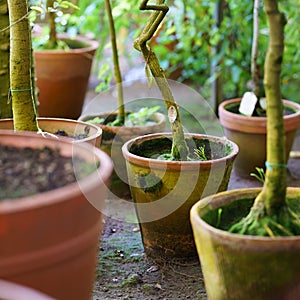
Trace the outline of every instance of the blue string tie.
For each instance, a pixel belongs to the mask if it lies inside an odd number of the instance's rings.
[[[271,171],[273,170],[273,167],[278,167],[287,168],[287,164],[271,163],[267,161],[265,163],[266,168]]]

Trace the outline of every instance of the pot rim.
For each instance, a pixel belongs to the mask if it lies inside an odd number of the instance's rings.
[[[258,244],[264,247],[268,246],[271,248],[278,247],[282,247],[282,242],[288,243],[292,247],[294,246],[294,242],[300,240],[300,236],[282,237],[278,237],[274,238],[268,237],[245,235],[227,232],[227,231],[216,228],[204,221],[199,214],[199,210],[203,209],[208,211],[222,207],[222,204],[229,203],[236,201],[241,197],[241,193],[245,197],[255,197],[263,188],[244,188],[242,189],[238,189],[221,192],[213,195],[208,196],[200,200],[191,207],[190,214],[190,218],[193,225],[194,231],[197,231],[196,227],[201,229],[203,231],[212,236],[216,239],[220,239],[225,244],[230,241],[231,244],[233,241],[237,243],[238,247],[250,247],[254,241],[256,245]],[[287,192],[291,194],[300,194],[300,188],[296,187],[288,187]],[[296,247],[300,248],[300,244]]]
[[[214,141],[223,142],[230,146],[232,150],[231,153],[221,158],[205,161],[167,161],[149,158],[139,156],[131,153],[129,149],[135,143],[141,143],[148,140],[162,138],[160,137],[171,138],[173,133],[169,132],[165,132],[161,133],[148,134],[143,136],[139,136],[135,138],[128,140],[122,147],[122,152],[125,159],[131,163],[135,164],[140,165],[140,164],[153,167],[159,169],[171,169],[192,170],[199,167],[200,164],[202,168],[211,168],[212,164],[217,165],[219,164],[223,166],[233,160],[237,156],[239,149],[236,143],[231,141],[225,137],[221,137],[209,135],[192,133],[185,134],[185,137],[196,137],[200,139],[208,139]]]
[[[90,142],[90,141],[95,139],[95,137],[101,137],[103,132],[101,128],[93,124],[87,123],[83,121],[79,120],[68,119],[64,118],[50,117],[37,117],[38,122],[61,122],[65,122],[70,124],[73,123],[74,125],[77,124],[82,125],[89,126],[95,130],[95,133],[92,135],[80,140],[74,140],[71,142],[75,143]],[[1,123],[2,122],[13,122],[13,118],[6,118],[4,119],[0,119],[0,125]],[[0,127],[0,130],[4,130],[5,129],[1,129]]]
[[[268,131],[266,129],[267,123],[267,117],[262,117],[252,116],[250,117],[230,112],[231,111],[226,110],[226,106],[235,103],[240,102],[242,98],[234,98],[221,102],[218,108],[219,115],[219,119],[222,126],[231,129],[238,131],[243,131],[251,133],[255,133],[264,134]],[[283,100],[284,105],[292,108],[296,110],[296,112],[288,115],[284,116],[284,122],[286,131],[291,131],[297,129],[300,125],[300,104],[292,101],[287,100]]]
[[[65,50],[40,50],[34,49],[34,54],[41,55],[46,54],[44,55],[48,55],[50,54],[55,55],[60,54],[58,55],[82,54],[86,52],[91,52],[96,51],[96,50],[99,46],[99,42],[96,40],[90,39],[87,37],[82,35],[78,35],[73,39],[69,37],[66,33],[60,33],[57,35],[59,39],[72,40],[81,42],[87,44],[87,46],[82,48],[78,48]]]
[[[79,120],[86,122],[88,119],[98,117],[106,117],[112,115],[117,115],[117,112],[115,111],[111,111],[113,112],[107,112],[84,115],[85,116],[80,116]],[[153,118],[154,116],[156,120],[154,121],[158,121],[156,124],[152,125],[147,125],[147,127],[151,127],[161,125],[166,122],[166,120],[165,115],[159,112],[155,112],[153,115]],[[108,129],[112,127],[117,129],[118,130],[124,128],[142,128],[146,126],[108,126],[104,124],[100,124],[96,126],[98,126],[104,129]],[[131,113],[131,111],[127,111],[124,113]]]
[[[62,149],[62,147],[67,147],[68,152],[73,154],[76,149],[76,153],[82,153],[82,157],[87,157],[88,154],[92,162],[100,162],[100,166],[92,173],[81,179],[62,187],[29,196],[13,199],[6,199],[0,200],[0,214],[13,213],[23,210],[30,209],[36,209],[43,206],[50,205],[61,202],[68,201],[69,197],[66,200],[66,193],[73,196],[82,193],[86,194],[90,192],[100,185],[99,180],[103,186],[108,182],[113,169],[113,165],[109,156],[103,151],[85,142],[73,144],[69,139],[63,137],[58,139],[50,138],[44,138],[42,135],[31,132],[16,132],[9,130],[0,130],[0,144],[7,144],[2,142],[5,136],[11,138],[13,137],[14,140],[19,139],[26,138],[26,142],[29,146],[35,140],[43,141],[40,147],[47,146]],[[11,145],[16,145],[11,142],[8,143]]]

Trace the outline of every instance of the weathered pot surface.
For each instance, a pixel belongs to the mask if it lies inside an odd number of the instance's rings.
[[[122,149],[127,165],[127,169],[130,187],[141,229],[145,251],[151,257],[169,257],[184,258],[196,256],[196,252],[189,220],[189,211],[192,205],[197,202],[200,198],[212,193],[225,190],[227,187],[234,159],[238,152],[238,147],[227,139],[197,134],[191,136],[189,146],[194,147],[196,143],[207,141],[207,147],[224,149],[224,153],[220,157],[205,161],[168,161],[151,158],[153,150],[159,151],[168,149],[170,152],[171,142],[171,133],[158,133],[135,138],[125,143]],[[144,157],[140,155],[141,148],[144,146],[150,157]],[[225,154],[225,147],[230,148],[230,152]]]
[[[108,154],[112,159],[114,163],[114,171],[111,177],[110,190],[114,195],[129,200],[131,196],[129,187],[125,161],[123,157],[121,148],[125,142],[135,137],[158,132],[164,132],[166,121],[165,115],[156,112],[151,120],[157,123],[153,125],[128,127],[129,126],[112,126],[97,124],[102,130],[103,132],[102,142],[100,148]],[[108,112],[108,113],[89,115],[80,117],[79,120],[86,121],[98,117],[106,119],[107,117],[111,122],[116,118],[117,112]]]
[[[247,215],[255,197],[260,192],[261,188],[251,188],[224,192],[202,199],[191,208],[191,221],[208,297],[212,300],[249,300],[255,299],[259,300],[266,299],[298,299],[300,291],[299,279],[300,275],[300,236],[274,238],[234,234],[214,227],[218,218],[218,209],[222,207],[221,219],[233,222],[234,217],[239,219]],[[288,188],[287,196],[294,201],[300,201],[300,188]]]
[[[225,136],[237,144],[240,149],[239,154],[235,162],[235,170],[238,175],[242,177],[249,177],[251,172],[256,172],[256,167],[265,168],[266,154],[266,124],[267,120],[266,117],[249,117],[229,111],[228,109],[233,106],[238,105],[242,98],[237,98],[224,101],[219,105],[219,116],[221,125],[224,127]],[[295,111],[295,113],[289,114],[284,116],[284,121],[286,133],[286,156],[288,160],[290,151],[292,147],[297,128],[300,126],[300,105],[294,102],[286,100],[283,100],[284,105]]]
[[[35,133],[23,132],[14,132],[7,130],[0,130],[0,144],[21,147],[44,148],[45,146],[59,150],[62,155],[74,157],[73,155],[79,156],[91,163],[101,165],[91,174],[73,183],[54,190],[16,199],[0,200],[0,278],[15,282],[38,290],[59,299],[90,299],[94,280],[98,246],[102,225],[102,216],[101,212],[106,196],[106,189],[113,166],[109,157],[102,151],[86,143],[72,143],[66,139],[45,138]],[[73,159],[73,168],[77,167]]]
[[[102,136],[102,129],[95,125],[86,123],[82,121],[79,121],[70,119],[56,118],[39,117],[37,118],[39,126],[42,131],[54,134],[59,131],[64,131],[70,137],[78,135],[83,135],[87,134],[87,137],[80,139],[73,140],[74,143],[87,142],[97,147],[100,147]],[[0,119],[0,129],[5,129],[12,130],[14,129],[13,124],[13,119],[9,118],[10,119]]]

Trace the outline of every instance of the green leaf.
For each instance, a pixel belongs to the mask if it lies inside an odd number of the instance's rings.
[[[79,6],[78,6],[71,2],[67,1],[62,1],[60,4],[61,8],[62,6],[62,5],[66,7],[64,8],[72,8],[78,10],[79,10]]]
[[[30,9],[34,11],[36,11],[42,14],[46,13],[45,12],[45,11],[42,7],[36,6],[31,6]]]

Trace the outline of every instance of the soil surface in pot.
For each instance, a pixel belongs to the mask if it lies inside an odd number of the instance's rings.
[[[0,145],[0,199],[10,199],[27,196],[61,187],[76,181],[79,177],[83,177],[91,173],[95,168],[78,157],[67,157],[60,155],[59,151],[46,147],[41,149],[25,148],[20,148]],[[76,176],[74,169],[74,163],[76,163]]]
[[[190,152],[188,159],[191,160],[208,160],[217,159],[227,156],[231,151],[230,146],[226,145],[223,143],[207,139],[187,138],[186,142]],[[172,140],[166,137],[164,138],[154,139],[146,141],[140,144],[135,144],[130,147],[130,152],[136,155],[148,158],[167,159],[171,157],[170,152],[171,154]]]
[[[158,123],[153,119],[153,115],[159,110],[160,106],[155,106],[151,108],[144,107],[140,108],[137,112],[125,111],[125,120],[124,127],[139,127],[152,126]],[[112,113],[110,114],[104,114],[101,116],[96,116],[86,119],[85,118],[85,122],[92,124],[99,125],[105,125],[106,128],[102,128],[103,130],[102,137],[104,141],[108,141],[114,139],[116,133],[114,130],[110,131],[108,127],[122,127],[119,122],[117,113]]]
[[[99,255],[93,294],[93,300],[139,299],[148,300],[161,300],[194,299],[207,300],[206,292],[200,267],[197,259],[184,262],[180,261],[169,260],[151,259],[145,255],[138,226],[134,209],[129,201],[121,201],[117,198],[112,196],[107,199],[106,206],[110,210],[106,214],[104,227],[99,248]],[[260,187],[261,183],[254,178],[246,179],[238,176],[233,168],[233,170],[229,184],[229,189],[236,189],[250,187]],[[288,182],[289,186],[296,186],[300,187],[300,158],[293,158],[289,160],[288,177]]]
[[[239,111],[240,102],[238,103],[234,103],[227,105],[226,106],[226,110],[232,113],[238,114],[242,114]],[[260,108],[261,107],[256,107],[254,111],[252,116],[259,117],[266,117],[266,111]],[[288,115],[292,114],[296,112],[293,108],[285,106],[284,107],[284,112],[283,110],[284,115]]]

